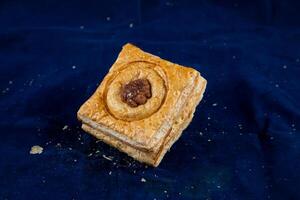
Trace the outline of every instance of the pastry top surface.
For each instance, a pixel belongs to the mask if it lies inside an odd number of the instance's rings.
[[[169,62],[158,57],[145,52],[131,44],[125,44],[117,59],[100,85],[94,93],[80,108],[77,114],[79,119],[92,126],[100,127],[104,131],[133,146],[147,150],[153,149],[158,142],[165,136],[172,126],[174,118],[176,117],[182,106],[187,99],[191,92],[196,78],[200,77],[204,85],[207,81],[201,77],[199,72],[194,69]],[[143,80],[143,83],[138,80]],[[149,93],[149,86],[151,91]]]

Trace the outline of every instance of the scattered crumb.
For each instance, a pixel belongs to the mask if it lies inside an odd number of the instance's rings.
[[[212,118],[209,117],[206,119],[210,120]]]
[[[203,136],[203,133],[202,132],[198,133],[201,135],[199,136]]]
[[[72,148],[71,147],[68,148],[71,152]]]
[[[110,17],[106,17],[106,20],[109,21],[110,21],[111,18]]]
[[[74,158],[74,162],[77,162],[76,158],[75,160]]]
[[[238,124],[239,128],[242,129],[243,129],[243,125],[242,124]]]
[[[220,189],[222,187],[219,185],[216,187]]]
[[[76,66],[74,65],[73,64],[72,69],[76,69]]]
[[[232,56],[233,59],[237,59],[236,58],[235,54],[234,56]]]
[[[287,65],[283,65],[283,69],[287,69]]]
[[[290,125],[293,127],[295,127],[295,124]]]
[[[7,88],[3,90],[2,89],[2,93],[5,93],[9,91],[10,89],[11,88]]]
[[[141,178],[141,182],[146,182],[146,179],[145,178]]]
[[[206,140],[209,142],[211,142],[211,139]]]
[[[87,155],[89,156],[87,157],[91,157],[93,154],[93,153],[91,153]]]
[[[98,150],[94,153],[98,154],[100,151]]]
[[[80,26],[80,29],[84,29],[85,27],[84,26]]]
[[[68,125],[66,125],[61,129],[63,130],[67,130],[68,129]]]
[[[110,171],[109,174],[110,176],[112,173],[112,171]]]
[[[32,145],[30,152],[30,154],[39,154],[43,153],[43,148],[41,146],[37,145],[33,146]]]
[[[103,156],[102,154],[103,158],[108,159],[106,160],[112,161],[113,159],[113,157],[107,156],[103,154]]]
[[[130,23],[129,26],[131,29],[133,27],[133,23]]]
[[[225,111],[227,108],[227,106],[222,107],[224,108]]]
[[[34,81],[34,79],[30,80],[30,81],[28,85],[31,86],[32,86],[32,85]]]
[[[274,84],[276,85],[274,86],[278,88],[280,86],[278,84]]]
[[[214,106],[214,107],[218,105],[219,104],[215,103],[211,105]]]
[[[196,158],[196,156],[193,156],[192,159],[195,160]]]
[[[167,190],[164,190],[164,193],[167,193]]]
[[[58,143],[57,142],[56,147],[61,147],[61,145],[62,144]]]
[[[13,84],[13,81],[10,80],[9,83],[10,85]]]

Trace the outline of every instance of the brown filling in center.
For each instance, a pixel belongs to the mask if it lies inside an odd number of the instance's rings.
[[[145,104],[150,97],[151,99],[152,94],[151,93],[151,86],[150,82],[146,79],[137,79],[132,81],[122,86],[121,93],[121,98],[123,102],[128,104],[131,107],[137,107],[137,106]]]

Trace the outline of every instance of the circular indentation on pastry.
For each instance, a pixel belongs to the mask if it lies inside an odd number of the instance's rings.
[[[131,121],[140,120],[149,117],[159,109],[163,103],[166,95],[166,82],[165,77],[167,76],[162,76],[163,70],[157,65],[153,63],[141,61],[138,61],[129,63],[118,73],[117,73],[111,78],[106,87],[105,98],[107,107],[110,113],[116,118],[126,121]],[[125,102],[123,102],[121,97],[122,87],[132,81],[136,80],[139,79],[147,79],[151,86],[151,98],[148,99],[145,104],[140,105],[136,107],[131,107]]]

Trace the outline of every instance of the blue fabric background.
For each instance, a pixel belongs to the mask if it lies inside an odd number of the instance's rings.
[[[0,5],[0,124],[1,131],[0,148],[0,199],[191,199],[247,199],[252,200],[269,199],[292,200],[300,199],[300,122],[300,1],[263,0],[245,1],[119,1],[115,0],[107,2],[95,1],[19,1],[1,0]],[[116,58],[122,45],[130,41],[145,50],[171,61],[198,69],[209,82],[203,101],[198,108],[193,121],[180,139],[171,149],[158,168],[148,167],[135,161],[83,132],[76,118],[76,112],[81,104],[92,94]],[[30,156],[29,152],[32,145],[44,146],[43,154]],[[112,161],[105,159],[103,155],[112,157]]]

